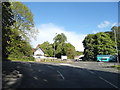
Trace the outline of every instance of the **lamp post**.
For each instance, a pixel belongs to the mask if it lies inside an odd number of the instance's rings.
[[[117,55],[117,62],[119,65],[119,59],[118,54],[118,50],[116,38],[116,31],[114,29],[114,34],[116,47]]]

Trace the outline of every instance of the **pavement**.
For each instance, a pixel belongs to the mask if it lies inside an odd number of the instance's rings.
[[[108,63],[90,62],[84,62],[66,63],[48,63],[26,62],[13,61],[11,62],[5,61],[7,62],[3,62],[3,77],[4,77],[9,74],[16,70],[20,75],[21,73],[21,82],[16,86],[18,87],[11,87],[14,88],[118,88],[116,89],[120,88],[120,77],[119,79],[120,74],[118,70],[110,67],[108,67],[115,64],[113,63]],[[3,79],[3,88],[11,88],[10,87],[10,86],[8,87],[8,84],[4,83],[5,79]],[[11,82],[10,80],[9,82]]]

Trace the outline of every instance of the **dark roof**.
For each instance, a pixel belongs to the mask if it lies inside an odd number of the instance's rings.
[[[39,44],[35,47],[37,48],[32,48],[33,53],[34,52],[39,48],[44,52],[44,50],[40,48],[40,44]]]
[[[40,48],[40,44],[38,44],[36,48],[36,49],[39,48]]]
[[[32,47],[32,51],[34,52],[38,49],[33,48]]]

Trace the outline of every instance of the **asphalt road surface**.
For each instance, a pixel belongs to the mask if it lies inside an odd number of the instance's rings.
[[[108,66],[114,65],[113,64],[115,63],[109,63],[91,62],[85,62],[67,63],[42,63],[24,62],[5,62],[5,64],[3,64],[3,71],[6,71],[11,68],[12,69],[18,70],[23,76],[21,84],[17,87],[20,88],[120,88],[120,80],[119,71]]]

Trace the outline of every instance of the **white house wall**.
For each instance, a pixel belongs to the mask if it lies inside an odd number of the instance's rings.
[[[40,55],[44,56],[44,53],[40,48],[38,49],[34,52],[35,57],[37,54],[42,54]]]

